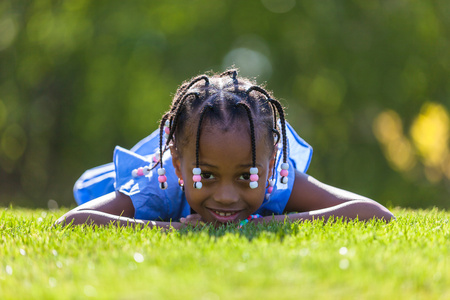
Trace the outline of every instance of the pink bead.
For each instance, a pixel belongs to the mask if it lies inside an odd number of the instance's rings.
[[[268,193],[272,193],[273,189],[273,187],[271,186],[269,186],[267,191]]]
[[[169,127],[165,127],[164,129],[165,133],[169,135],[170,133],[170,128]]]
[[[158,176],[158,180],[161,184],[162,183],[167,181],[167,177],[165,175],[162,175]]]
[[[280,175],[283,177],[287,177],[289,172],[287,171],[289,170],[284,170],[284,169],[280,171]]]
[[[159,157],[156,155],[154,155],[152,159],[154,161],[152,162],[156,162],[155,163],[159,161]]]
[[[137,176],[143,176],[144,175],[143,170],[143,168],[141,167],[139,168],[138,168],[137,172]]]
[[[259,180],[259,176],[257,174],[253,174],[251,175],[250,176],[250,181],[258,181]]]
[[[193,175],[193,181],[196,182],[200,182],[201,180],[201,175]]]

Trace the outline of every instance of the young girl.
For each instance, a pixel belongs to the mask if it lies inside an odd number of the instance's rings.
[[[74,192],[77,203],[81,205],[62,216],[56,223],[69,224],[114,224],[122,226],[133,226],[137,225],[180,228],[187,225],[207,222],[216,225],[231,223],[262,222],[292,220],[307,220],[334,217],[349,219],[369,220],[374,218],[389,221],[394,217],[386,208],[374,201],[350,192],[326,185],[305,174],[312,155],[312,148],[300,138],[286,121],[282,105],[266,90],[247,79],[238,77],[237,70],[229,70],[221,74],[212,76],[200,75],[181,85],[174,97],[171,108],[161,119],[160,128],[129,151],[120,147],[115,148],[113,163],[86,171],[75,184]]]

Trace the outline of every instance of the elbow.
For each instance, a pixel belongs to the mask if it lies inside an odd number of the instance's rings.
[[[380,219],[384,220],[387,224],[388,223],[392,221],[395,221],[396,219],[396,218],[390,211],[385,208],[385,212],[384,210]]]
[[[62,227],[73,225],[77,225],[84,224],[90,219],[88,218],[83,218],[83,220],[81,220],[83,216],[80,216],[80,212],[76,210],[72,210],[65,214],[55,221],[54,226],[64,226]]]
[[[60,226],[64,227],[71,224],[75,221],[74,217],[71,214],[71,212],[68,212],[56,220],[53,225],[56,226]]]
[[[363,212],[363,216],[365,216],[361,219],[368,220],[372,219],[379,220],[383,221],[387,223],[388,223],[394,220],[396,220],[395,216],[385,207],[378,203],[372,200],[368,201],[364,201],[360,204],[364,207],[361,207],[361,212]]]

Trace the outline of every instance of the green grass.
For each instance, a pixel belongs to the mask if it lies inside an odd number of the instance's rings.
[[[120,229],[111,227],[101,228],[80,227],[70,228],[52,228],[52,222],[66,210],[53,211],[0,208],[0,299],[87,299],[283,299],[314,298],[329,299],[450,299],[450,239],[449,212],[436,210],[394,210],[397,220],[389,224],[378,222],[324,223],[319,221],[315,222],[276,224],[256,227],[251,223],[242,230],[232,228],[172,231]]]

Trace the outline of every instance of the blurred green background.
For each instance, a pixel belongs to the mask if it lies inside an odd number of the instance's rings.
[[[75,205],[72,194],[73,184],[85,169],[110,162],[115,144],[129,148],[156,128],[158,120],[168,107],[179,84],[192,76],[211,70],[219,72],[234,64],[241,69],[241,75],[253,77],[265,84],[287,108],[288,119],[301,136],[314,147],[314,156],[308,173],[326,183],[357,192],[390,206],[450,208],[449,101],[450,97],[450,0],[331,1],[327,0],[189,1],[172,1],[2,0],[0,4],[0,205],[39,207]]]

